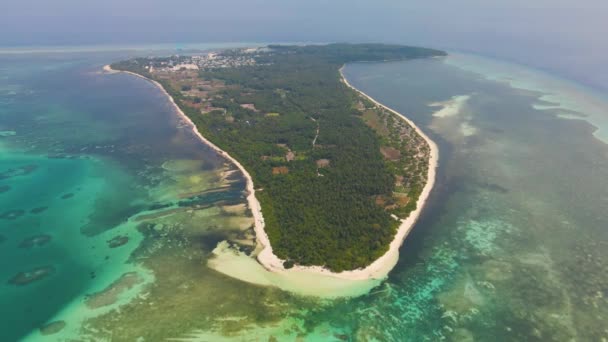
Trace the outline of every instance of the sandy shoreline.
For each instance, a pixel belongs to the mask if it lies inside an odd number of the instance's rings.
[[[438,165],[439,158],[439,154],[437,146],[415,123],[395,110],[380,103],[370,96],[359,90],[350,84],[345,77],[343,73],[344,65],[339,71],[344,84],[377,105],[392,113],[410,125],[429,145],[430,151],[428,170],[427,177],[427,181],[418,199],[416,210],[412,211],[407,219],[402,219],[395,237],[391,243],[387,252],[363,270],[348,271],[351,272],[366,271],[372,279],[378,276],[386,276],[397,263],[399,254],[399,249],[407,236],[419,218],[423,210],[435,183],[436,175],[436,169]]]
[[[157,86],[169,99],[175,110],[182,119],[189,125],[196,136],[202,141],[224,157],[232,162],[243,174],[246,179],[247,199],[251,211],[254,218],[254,228],[256,235],[257,242],[263,246],[263,250],[258,254],[258,259],[265,268],[272,271],[277,263],[282,270],[283,269],[281,260],[273,254],[268,237],[264,230],[264,220],[261,211],[261,207],[258,200],[255,197],[255,192],[252,179],[250,175],[238,161],[203,136],[197,129],[195,125],[192,121],[177,105],[172,97],[164,88],[161,84],[156,81],[135,73],[127,71],[122,71],[114,70],[108,65],[104,65],[103,70],[110,73],[118,73],[122,72],[142,78]]]
[[[417,209],[410,213],[409,217],[403,220],[387,252],[364,269],[360,269],[336,273],[320,266],[295,266],[290,269],[283,268],[283,261],[274,254],[269,240],[264,228],[264,221],[260,204],[255,196],[255,191],[252,178],[241,164],[237,160],[208,140],[197,130],[195,125],[176,104],[170,94],[164,89],[160,83],[133,72],[112,70],[110,66],[106,65],[103,70],[110,73],[124,72],[144,79],[156,85],[169,99],[179,116],[192,127],[193,131],[198,138],[217,152],[236,165],[243,174],[247,181],[246,189],[248,193],[247,200],[253,215],[256,238],[262,249],[257,257],[258,261],[266,270],[284,275],[288,278],[300,278],[307,275],[314,276],[321,276],[356,281],[385,278],[398,261],[399,249],[404,240],[415,224],[422,211],[435,182],[436,169],[438,162],[438,150],[435,143],[418,128],[413,122],[392,109],[381,104],[369,96],[350,85],[340,69],[342,80],[345,84],[377,105],[382,107],[404,120],[415,129],[417,133],[421,135],[429,145],[431,151],[430,155],[427,182],[417,202]]]

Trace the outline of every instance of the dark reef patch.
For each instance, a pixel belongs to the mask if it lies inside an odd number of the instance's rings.
[[[198,195],[183,199],[178,201],[177,205],[181,207],[193,207],[206,208],[219,203],[217,202],[225,202],[224,206],[225,205],[240,203],[243,198],[243,191],[206,191]]]
[[[206,251],[211,251],[216,248],[219,243],[225,240],[228,240],[228,234],[222,231],[218,230],[213,230],[197,237],[196,241],[200,244],[201,248]]]
[[[135,272],[129,272],[124,274],[102,291],[88,295],[85,303],[89,308],[94,309],[114,304],[119,298],[121,294],[139,284],[143,282],[143,279]]]
[[[66,322],[62,320],[58,320],[60,321],[54,321],[44,325],[40,328],[40,333],[45,336],[54,334],[60,331],[66,326]]]
[[[42,207],[37,207],[30,210],[30,213],[35,214],[37,214],[42,212],[48,209],[47,205]]]
[[[0,194],[6,192],[10,190],[12,188],[8,185],[1,185],[0,188]]]
[[[105,201],[101,204],[97,203],[97,210],[89,217],[89,221],[90,222],[79,228],[81,233],[86,236],[94,236],[114,228],[125,221],[130,217],[135,215],[142,211],[145,207],[141,205],[122,205],[113,200],[111,201]]]
[[[34,247],[39,247],[44,245],[50,242],[52,238],[50,235],[44,234],[39,234],[41,235],[36,235],[25,239],[19,244],[19,248],[24,248],[28,249]]]
[[[0,215],[0,219],[11,220],[13,220],[18,218],[25,214],[25,211],[20,209],[13,209],[15,210],[10,210],[6,211],[1,214]]]
[[[68,199],[74,196],[74,194],[72,193],[68,193],[64,194],[59,198],[64,199]]]
[[[47,158],[52,159],[74,159],[74,156],[69,155],[65,153],[49,153],[48,155],[47,153]]]
[[[108,246],[111,248],[116,248],[121,246],[125,244],[129,241],[129,237],[125,236],[118,235],[107,241]]]
[[[497,184],[491,183],[484,183],[479,185],[481,186],[481,187],[490,191],[498,193],[504,194],[509,192],[509,189],[506,188]]]
[[[171,207],[174,204],[170,203],[157,203],[150,205],[148,208],[149,211],[164,209]]]
[[[21,176],[30,174],[38,168],[38,166],[36,165],[30,164],[32,165],[28,165],[16,168],[12,168],[0,173],[0,180],[2,179],[6,179],[17,176]]]
[[[54,272],[56,268],[47,265],[47,266],[38,267],[28,271],[18,273],[8,281],[9,284],[19,286],[23,286],[31,283],[37,281],[41,280]]]

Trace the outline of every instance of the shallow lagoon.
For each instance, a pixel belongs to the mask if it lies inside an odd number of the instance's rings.
[[[150,220],[142,215],[158,216],[166,212],[178,212],[208,207],[215,203],[229,204],[242,202],[242,180],[223,177],[224,162],[195,140],[189,131],[181,127],[166,105],[162,107],[162,96],[152,91],[153,87],[122,75],[108,77],[99,73],[101,58],[118,58],[110,54],[102,57],[93,54],[1,55],[3,70],[0,98],[1,155],[0,160],[0,229],[3,237],[0,252],[5,263],[1,270],[0,297],[4,323],[3,340],[15,340],[33,330],[32,338],[39,338],[38,327],[57,321],[66,323],[60,332],[49,336],[52,340],[60,336],[78,336],[81,323],[88,318],[113,309],[142,293],[144,288],[154,281],[154,274],[131,259],[143,240],[142,227]],[[105,304],[92,310],[87,306],[88,299],[120,280],[123,274],[137,274],[135,282],[109,293]],[[38,235],[48,237],[45,243],[31,244]]]
[[[570,115],[584,116],[599,126],[608,104],[598,94],[559,79],[561,106],[547,96],[558,80],[527,68],[484,59],[483,70],[477,56],[456,55],[453,59],[349,65],[344,72],[353,85],[413,119],[440,144],[439,182],[423,218],[402,247],[400,261],[387,280],[360,298],[327,300],[295,295],[271,287],[257,286],[235,280],[207,267],[213,249],[225,239],[245,253],[253,250],[250,218],[244,205],[242,178],[177,123],[161,93],[144,81],[124,75],[97,74],[102,64],[115,57],[86,54],[23,55],[1,56],[0,131],[9,132],[0,137],[2,152],[0,172],[11,177],[0,180],[2,212],[11,211],[0,223],[0,254],[11,263],[0,271],[6,282],[17,273],[52,264],[53,273],[23,286],[0,283],[3,321],[13,330],[3,331],[5,341],[29,335],[30,340],[45,340],[38,327],[63,320],[45,330],[47,340],[83,337],[121,340],[177,338],[181,340],[262,339],[321,341],[342,340],[486,340],[496,335],[506,340],[600,340],[607,335],[603,324],[607,316],[608,261],[606,256],[608,146],[593,135],[594,128],[586,121],[560,118],[566,105]],[[44,233],[53,238],[42,246],[18,248],[24,239]],[[584,107],[571,105],[585,95],[593,98],[594,112]],[[116,237],[128,236],[126,244],[111,249],[109,242]]]

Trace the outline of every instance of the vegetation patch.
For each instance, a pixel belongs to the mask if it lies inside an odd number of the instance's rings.
[[[330,166],[330,160],[328,159],[323,158],[316,161],[316,164],[318,168],[325,168]]]
[[[385,158],[392,161],[396,161],[400,160],[401,156],[401,154],[399,150],[395,148],[386,146],[380,147],[380,151]]]
[[[281,167],[273,167],[272,172],[273,175],[286,174],[290,173],[288,167],[284,166],[279,166]]]

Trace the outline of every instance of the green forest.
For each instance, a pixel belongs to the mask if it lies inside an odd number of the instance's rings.
[[[324,266],[335,272],[365,267],[386,252],[399,224],[386,209],[374,200],[380,196],[390,196],[395,189],[395,170],[380,152],[382,137],[362,120],[363,111],[358,106],[360,96],[341,82],[339,70],[346,62],[400,60],[445,55],[443,51],[414,47],[377,44],[332,44],[309,46],[269,46],[265,53],[255,54],[255,65],[227,68],[200,69],[197,78],[205,82],[220,81],[222,86],[208,90],[204,99],[190,96],[191,86],[182,87],[143,68],[151,59],[141,58],[112,64],[113,69],[132,71],[159,81],[196,125],[202,134],[240,161],[253,178],[257,197],[261,204],[267,232],[275,254],[286,261],[286,267],[296,264]],[[199,104],[207,102],[212,110],[202,113]],[[237,49],[225,53],[244,54]]]

